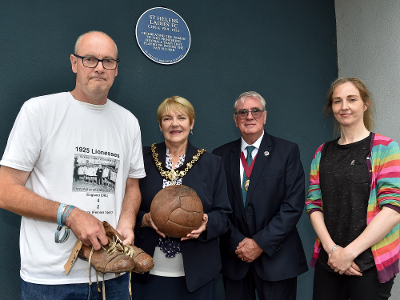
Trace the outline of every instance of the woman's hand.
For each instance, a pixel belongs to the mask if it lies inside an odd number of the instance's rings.
[[[352,242],[347,246],[345,248],[339,247],[332,252],[329,256],[328,265],[333,269],[341,274],[345,273],[352,265],[355,258],[364,251],[384,238],[390,230],[400,222],[400,215],[397,211],[386,206],[384,206],[381,211],[377,214],[375,216],[360,235]]]
[[[195,230],[194,230],[185,237],[181,238],[181,242],[182,241],[190,239],[197,239],[203,231],[205,231],[207,227],[208,220],[208,216],[207,214],[203,214],[202,222],[199,228]]]
[[[349,270],[350,267],[352,267],[353,261],[356,258],[348,252],[346,248],[342,248],[341,246],[337,246],[337,247],[334,251],[329,254],[328,263],[328,264],[335,272],[339,272],[339,274],[342,274]],[[353,269],[356,271],[354,268]]]
[[[353,262],[351,266],[344,274],[352,276],[354,275],[357,276],[362,276],[362,272],[358,266],[358,265]]]
[[[151,227],[160,235],[164,238],[166,237],[166,235],[160,231],[158,229],[154,223],[151,217],[151,214],[149,213],[147,213],[143,216],[142,221],[142,227]]]

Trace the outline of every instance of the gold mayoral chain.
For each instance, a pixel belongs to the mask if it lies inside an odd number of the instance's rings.
[[[193,155],[191,161],[174,170],[168,170],[159,160],[159,155],[157,151],[156,143],[155,143],[151,145],[151,148],[153,161],[156,167],[159,171],[161,176],[165,178],[166,179],[171,181],[171,185],[174,185],[174,180],[180,178],[184,177],[191,168],[197,163],[201,156],[201,155],[205,153],[207,151],[204,149],[198,149],[196,154]]]

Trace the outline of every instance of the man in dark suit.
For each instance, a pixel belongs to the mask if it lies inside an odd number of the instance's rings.
[[[241,134],[241,138],[215,149],[213,153],[222,156],[226,175],[230,202],[233,212],[229,218],[229,230],[221,239],[222,272],[224,279],[226,300],[255,300],[255,289],[260,300],[296,300],[297,276],[307,271],[306,259],[296,225],[303,211],[305,198],[304,173],[297,144],[270,135],[264,130],[267,114],[264,97],[255,92],[247,92],[240,95],[234,106],[234,121]]]

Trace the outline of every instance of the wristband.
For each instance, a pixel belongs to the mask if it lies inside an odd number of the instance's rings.
[[[333,251],[338,247],[337,243],[336,245],[334,245],[332,249],[329,254],[329,255],[333,253]]]
[[[63,235],[60,240],[60,233],[62,229],[66,224],[68,218],[71,212],[75,207],[76,206],[71,205],[67,205],[62,203],[59,207],[57,214],[57,222],[58,224],[57,229],[55,233],[55,242],[58,243],[62,243],[66,241],[69,237],[70,233],[70,228],[66,227]]]
[[[57,222],[59,226],[62,226],[61,219],[66,207],[67,207],[67,205],[63,203],[61,203],[58,209],[57,216]]]
[[[55,242],[57,243],[61,243],[65,242],[68,238],[70,234],[70,229],[66,227],[63,235],[61,239],[59,239],[59,237],[61,230],[64,227],[62,226],[58,226],[56,231],[55,234]]]
[[[71,211],[76,207],[72,205],[68,205],[66,209],[64,211],[61,217],[61,224],[62,226],[66,226],[67,222],[67,220],[71,212]]]

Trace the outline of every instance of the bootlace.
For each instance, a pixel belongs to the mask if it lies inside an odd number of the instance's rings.
[[[113,254],[118,251],[122,251],[125,255],[129,256],[132,258],[134,254],[134,250],[132,246],[128,245],[123,245],[121,240],[117,237],[117,241],[109,242],[107,246],[108,249],[104,246],[101,247],[109,254]],[[106,300],[105,286],[104,277],[104,273],[102,273],[103,280],[102,289],[103,290],[100,290],[98,278],[98,272],[96,269],[96,279],[98,292],[102,292],[102,294],[103,300]],[[93,254],[95,250],[94,251],[93,245],[88,260],[89,269],[88,267],[89,279],[89,285],[93,284],[92,283],[91,278],[91,259]],[[129,274],[129,289],[130,299],[132,300],[131,281],[131,275],[132,271],[130,271]],[[117,276],[121,275],[118,273],[116,273],[116,277]]]
[[[122,241],[117,237],[117,243],[113,243],[115,244],[115,248],[121,251],[126,255],[132,258],[134,254],[134,249],[132,246],[128,245],[123,245]],[[129,289],[130,299],[132,300],[131,278],[132,272],[131,270],[129,273]],[[113,248],[114,250],[114,245]],[[110,252],[113,253],[115,252]],[[116,249],[115,251],[117,251]]]

